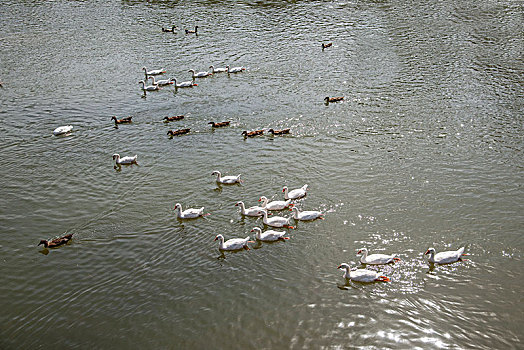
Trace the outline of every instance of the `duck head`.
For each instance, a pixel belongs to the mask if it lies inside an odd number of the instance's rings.
[[[362,248],[358,250],[357,255],[367,253],[367,248]]]
[[[39,244],[37,246],[41,245],[43,244],[46,249],[48,246],[48,241],[46,240],[41,240]]]
[[[429,248],[425,253],[425,255],[432,254],[436,253],[435,252],[435,249],[433,248]]]

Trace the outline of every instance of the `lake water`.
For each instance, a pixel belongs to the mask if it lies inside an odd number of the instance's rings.
[[[64,348],[175,349],[462,348],[489,349],[523,349],[522,260],[524,216],[523,189],[523,3],[512,1],[275,1],[6,1],[0,5],[3,29],[0,35],[0,121],[2,158],[0,195],[1,283],[0,349]],[[252,250],[221,254],[213,238],[220,233],[227,238],[247,236],[262,220],[242,217],[234,205],[239,199],[252,207],[262,195],[281,200],[283,186],[297,188],[309,184],[308,196],[296,204],[300,209],[325,211],[325,220],[298,223],[286,242],[251,244]],[[167,70],[166,77],[190,81],[189,69],[206,70],[211,66],[247,66],[243,74],[218,74],[198,81],[194,89],[166,89],[143,96],[137,81],[144,78],[142,67]],[[356,251],[365,246],[372,252],[398,253],[402,262],[377,268],[391,278],[391,283],[364,284],[345,281],[336,266],[345,262],[360,268]],[[431,268],[422,255],[430,246],[439,251],[466,247],[469,261]],[[177,221],[172,208],[179,201],[183,207],[203,207],[211,215],[192,221]],[[242,130],[291,128],[291,136],[243,139]],[[228,175],[243,174],[243,185],[217,186],[211,173],[217,169]],[[68,245],[46,251],[37,243],[69,232],[75,235]],[[139,166],[113,168],[112,154],[138,155]],[[114,128],[111,116],[133,116],[133,124]],[[72,135],[57,137],[51,133],[57,126],[74,125]],[[168,139],[168,129],[191,128],[190,134]],[[231,120],[231,127],[211,130],[208,121]],[[325,96],[345,96],[343,103],[323,104]],[[184,114],[183,120],[164,125],[162,117]],[[175,33],[162,33],[161,27],[179,26]],[[183,33],[198,24],[198,36]],[[323,51],[320,43],[334,43]]]

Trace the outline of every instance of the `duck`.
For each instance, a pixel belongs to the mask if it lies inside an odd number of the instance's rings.
[[[263,129],[261,130],[248,131],[244,131],[243,130],[242,135],[244,135],[244,138],[249,137],[253,137],[261,135],[263,135],[264,131]]]
[[[325,97],[324,100],[326,104],[336,102],[342,101],[345,98],[343,97]]]
[[[208,123],[209,125],[210,123],[213,128],[225,127],[230,125],[230,121],[225,121],[216,123],[212,121]]]
[[[249,236],[245,238],[235,238],[224,241],[224,236],[220,234],[219,234],[215,237],[214,241],[219,241],[219,250],[233,251],[238,250],[244,249],[246,250],[250,250],[248,243],[255,243],[251,241]]]
[[[72,125],[65,125],[67,126],[62,126],[58,127],[53,131],[53,135],[57,136],[70,133],[72,131],[73,127]]]
[[[257,206],[247,208],[246,209],[244,204],[241,200],[234,205],[240,207],[240,211],[242,215],[246,216],[257,217],[263,215],[262,212],[264,208]]]
[[[176,116],[170,116],[172,117],[167,116],[163,118],[163,121],[166,123],[172,121],[176,121],[184,119],[185,116],[183,115],[180,115]]]
[[[173,79],[168,79],[156,81],[154,76],[150,76],[147,78],[152,80],[152,85],[164,86],[168,85],[172,85],[174,84],[172,80]]]
[[[435,254],[436,252],[434,248],[429,248],[425,253],[425,255],[430,255],[428,259],[429,263],[446,264],[455,262],[461,260],[461,257],[468,254],[464,254],[465,247],[462,247],[455,251],[446,251]]]
[[[217,177],[216,182],[218,183],[225,184],[229,184],[242,183],[242,181],[240,178],[241,174],[240,174],[236,176],[226,176],[222,177],[220,171],[213,171],[211,175],[216,175]]]
[[[115,121],[115,125],[121,124],[125,124],[132,123],[132,116],[121,118],[123,119],[117,119],[116,116],[114,116],[110,119]]]
[[[175,32],[175,28],[177,28],[174,24],[171,29],[167,29],[162,27],[162,32],[173,32],[173,33]]]
[[[288,128],[286,129],[279,130],[269,129],[268,132],[274,135],[279,135],[290,134],[290,128]]]
[[[67,234],[65,236],[53,239],[49,241],[47,240],[41,240],[38,246],[43,244],[45,248],[53,248],[67,243],[72,239],[73,235],[74,234]]]
[[[195,28],[196,29],[192,30],[185,29],[185,33],[188,34],[199,34],[197,33],[198,27],[199,26],[195,26]]]
[[[305,221],[309,221],[317,219],[324,219],[323,217],[323,213],[319,211],[304,211],[300,212],[297,207],[294,207],[289,210],[293,212],[293,213],[292,217],[296,220]]]
[[[291,199],[289,199],[285,201],[273,201],[268,203],[268,198],[264,196],[263,196],[258,200],[263,203],[262,204],[261,206],[266,209],[271,211],[282,210],[288,207],[290,207],[294,205],[291,203]]]
[[[209,214],[204,214],[204,207],[199,208],[201,209],[189,208],[183,211],[180,203],[176,203],[174,208],[172,209],[177,213],[177,217],[181,219],[192,219],[205,216]]]
[[[170,137],[177,136],[189,133],[190,132],[190,128],[184,128],[186,129],[170,130],[167,133]]]
[[[154,85],[146,86],[144,81],[142,80],[138,83],[142,85],[142,90],[147,91],[154,91],[162,89],[157,85]]]
[[[347,263],[343,263],[338,266],[338,269],[345,269],[343,277],[347,279],[359,282],[366,282],[366,283],[378,281],[384,282],[388,282],[391,280],[387,277],[378,272],[372,270],[364,269],[357,269],[350,272],[350,267]]]
[[[283,231],[267,230],[263,232],[262,233],[262,229],[258,227],[254,227],[251,231],[251,232],[255,232],[255,238],[258,240],[268,242],[280,240],[288,240],[291,238],[283,236],[288,232]]]
[[[145,67],[141,68],[144,70],[146,77],[147,80],[148,76],[160,75],[166,73],[166,71],[162,69],[147,71],[147,68]]]
[[[202,71],[197,73],[192,69],[191,69],[188,71],[192,73],[192,77],[193,79],[198,78],[202,78],[207,77],[213,74],[213,73],[206,71]]]
[[[244,67],[236,67],[230,68],[230,67],[228,64],[226,67],[228,74],[231,73],[238,73],[246,70],[246,68]]]
[[[294,227],[290,225],[290,222],[291,218],[287,218],[279,216],[275,216],[270,218],[268,218],[268,214],[266,209],[265,208],[262,212],[263,218],[263,223],[269,226],[278,227],[283,227],[293,229]]]
[[[377,265],[386,264],[396,261],[400,261],[400,257],[399,259],[395,254],[391,255],[383,254],[374,254],[368,255],[368,251],[366,248],[362,248],[358,250],[357,254],[363,254],[360,258],[360,262],[363,264]]]
[[[120,155],[115,153],[112,157],[113,157],[113,160],[115,160],[117,165],[123,165],[138,164],[137,161],[137,155],[133,156],[134,157],[128,156],[126,156],[121,158]]]
[[[301,198],[306,196],[307,192],[308,185],[306,184],[299,189],[295,189],[288,192],[288,190],[287,186],[284,186],[283,190],[285,199],[292,199],[292,200]]]
[[[323,52],[325,48],[331,47],[333,43],[331,42],[326,44],[322,43],[322,50]]]
[[[175,88],[191,88],[194,86],[198,86],[198,84],[191,82],[193,81],[188,81],[182,82],[177,84],[177,82],[176,78],[173,78],[171,79],[174,83]]]
[[[228,69],[226,68],[214,68],[214,66],[212,65],[208,67],[210,68],[212,73],[214,74],[215,73],[222,73],[227,72]]]

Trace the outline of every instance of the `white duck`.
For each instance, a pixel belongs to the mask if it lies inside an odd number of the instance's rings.
[[[56,136],[66,134],[71,132],[73,128],[73,126],[71,125],[67,125],[65,126],[61,126],[56,128],[53,132],[54,135]]]
[[[224,239],[223,235],[219,234],[215,237],[214,241],[219,240],[219,249],[222,250],[232,251],[237,250],[244,249],[248,250],[250,249],[248,245],[248,243],[254,243],[251,241],[249,241],[249,236],[245,238],[235,238],[224,241]]]
[[[254,227],[251,231],[251,232],[255,232],[255,237],[257,240],[269,242],[271,241],[284,240],[288,240],[289,238],[290,237],[285,237],[283,236],[287,233],[283,231],[267,230],[263,232],[262,233],[262,229],[258,227]]]
[[[461,256],[466,255],[464,252],[465,247],[462,247],[455,251],[446,251],[435,254],[436,252],[434,248],[430,248],[426,251],[425,255],[430,254],[428,261],[432,263],[445,264],[452,263],[457,261],[461,259]]]
[[[145,91],[151,91],[160,90],[161,88],[157,85],[152,85],[146,86],[144,81],[142,80],[138,83],[142,85],[141,89]]]
[[[213,74],[214,73],[212,73],[205,71],[200,72],[196,73],[193,69],[191,69],[188,71],[192,73],[192,77],[193,79],[198,78],[202,78],[207,77]]]
[[[194,86],[198,86],[198,84],[194,83],[191,81],[187,81],[179,83],[178,84],[176,78],[173,78],[171,79],[174,83],[175,88],[191,88]]]
[[[230,67],[228,64],[226,67],[228,73],[238,73],[246,70],[246,68],[244,67],[236,67],[230,68]]]
[[[288,192],[288,187],[286,186],[284,187],[282,192],[284,192],[285,198],[286,199],[292,199],[292,200],[301,198],[305,196],[306,196],[307,192],[308,185],[306,183],[305,185],[298,189],[294,189]]]
[[[262,211],[263,219],[263,223],[269,226],[276,227],[282,227],[289,228],[293,229],[294,227],[290,225],[291,218],[287,218],[279,216],[268,218],[268,214],[266,209]]]
[[[146,77],[154,75],[160,75],[166,73],[166,71],[162,69],[147,71],[147,68],[145,67],[143,67],[143,69],[145,73]]]
[[[290,209],[293,213],[292,217],[296,220],[304,221],[308,221],[318,219],[324,219],[323,217],[323,213],[319,211],[304,211],[300,212],[297,207],[292,207],[294,208]]]
[[[178,218],[183,219],[190,219],[197,218],[204,215],[203,210],[204,212],[204,207],[202,207],[198,209],[193,208],[189,208],[185,210],[182,211],[182,209],[181,204],[177,203],[176,204],[173,210],[177,211],[178,209],[177,216]]]
[[[121,158],[119,154],[113,154],[113,160],[115,160],[117,165],[121,165],[138,164],[137,161],[137,155],[133,156],[134,157],[128,156],[126,156]]]
[[[400,261],[400,258],[396,257],[395,253],[391,255],[383,254],[374,254],[368,255],[368,251],[367,248],[362,248],[358,250],[357,254],[363,254],[360,258],[360,262],[363,264],[377,265],[390,263],[394,261]]]
[[[242,181],[240,178],[241,174],[240,174],[237,176],[226,176],[222,177],[220,171],[213,171],[211,175],[216,175],[217,177],[216,181],[217,183],[226,184],[230,184],[241,183]]]
[[[365,269],[358,269],[351,271],[349,265],[345,263],[340,264],[337,269],[345,269],[344,278],[360,282],[373,282],[378,281],[387,282],[391,280],[388,277],[383,275],[379,272],[374,271]]]
[[[172,79],[160,80],[156,81],[154,76],[149,76],[151,77],[147,78],[152,80],[152,85],[164,86],[168,85],[172,85],[173,83]]]
[[[262,207],[267,209],[268,210],[276,211],[277,210],[282,210],[288,207],[293,206],[293,204],[291,204],[291,199],[289,199],[285,201],[273,201],[268,203],[268,198],[264,196],[263,196],[261,197],[260,197],[259,201],[262,202]]]
[[[215,73],[220,73],[227,72],[227,68],[214,68],[214,66],[212,65],[208,68],[210,68],[212,73],[214,74]]]
[[[236,203],[235,206],[239,206],[241,210],[240,210],[242,215],[255,217],[263,215],[262,212],[264,209],[264,208],[257,206],[246,208],[245,207],[244,203],[241,201],[240,201]]]

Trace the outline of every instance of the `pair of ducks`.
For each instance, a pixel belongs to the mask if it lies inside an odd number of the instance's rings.
[[[264,129],[259,129],[261,130],[247,131],[243,131],[242,134],[245,137],[243,138],[250,137],[260,136],[264,134]],[[271,128],[267,131],[273,135],[281,135],[290,134],[290,128],[278,130],[275,130]]]
[[[380,272],[364,269],[358,269],[351,272],[349,264],[343,263],[337,267],[345,270],[343,277],[355,281],[362,282],[389,281],[391,280]],[[435,248],[430,248],[425,252],[425,256],[429,254],[428,262],[436,264],[447,264],[456,262],[461,260],[462,256],[468,255],[464,253],[465,247],[462,247],[455,251],[447,251],[436,253]],[[386,264],[400,260],[395,254],[391,255],[383,254],[372,254],[368,256],[368,252],[366,248],[361,248],[357,254],[362,254],[360,261],[364,264],[371,264],[375,265]]]
[[[242,238],[233,238],[226,241],[222,234],[218,234],[214,240],[219,242],[219,250],[224,251],[234,251],[243,249],[248,250],[250,249],[247,243],[255,243],[254,241],[250,241],[250,237]],[[280,240],[284,241],[290,239],[289,237],[285,237],[286,232],[281,231],[269,230],[262,232],[262,229],[258,227],[254,227],[250,232],[255,232],[255,238],[260,241],[267,242],[272,242]]]
[[[199,78],[204,78],[212,75],[218,73],[238,73],[242,72],[246,70],[246,68],[241,66],[239,67],[235,67],[231,68],[228,64],[225,68],[216,68],[212,65],[208,67],[212,70],[211,71],[207,71],[195,72],[192,68],[188,71],[192,73],[192,79]]]
[[[162,32],[170,32],[175,33],[175,29],[178,29],[174,24],[171,29],[166,28],[162,27]],[[185,29],[185,33],[188,34],[194,34],[198,35],[197,29],[198,31],[198,25],[197,27],[196,25],[194,30],[191,30]]]

